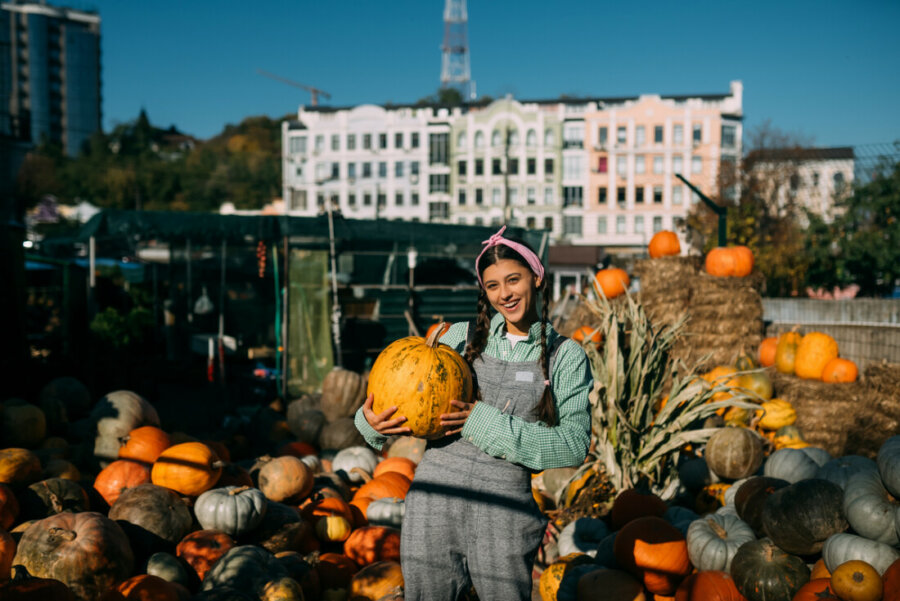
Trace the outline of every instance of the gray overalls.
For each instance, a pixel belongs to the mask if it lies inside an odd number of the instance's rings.
[[[547,524],[532,495],[530,469],[487,454],[458,435],[431,442],[418,466],[405,502],[405,512],[401,534],[401,562],[405,583],[405,601],[455,601],[473,583],[480,601],[527,601],[531,599],[533,563]],[[482,355],[473,365],[482,401],[529,422],[536,421],[534,410],[543,394],[544,378],[539,362],[510,362]],[[549,350],[552,363],[556,351],[565,338],[559,336]]]

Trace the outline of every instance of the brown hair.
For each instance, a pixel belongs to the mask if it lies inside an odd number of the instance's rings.
[[[474,333],[464,352],[464,357],[471,367],[486,347],[490,326],[490,305],[485,289],[481,288],[477,303],[477,314]],[[546,327],[549,303],[545,297],[547,286],[545,277],[535,289],[541,294],[540,335],[541,356],[539,361],[545,381],[549,381],[549,357],[547,351],[547,332]],[[531,270],[524,258],[516,251],[505,245],[498,245],[489,248],[481,257],[476,267],[480,275],[490,266],[503,259],[514,260]],[[541,399],[535,410],[536,417],[551,427],[557,425],[557,413],[550,385],[546,385]],[[511,237],[509,239],[529,247],[525,242]]]

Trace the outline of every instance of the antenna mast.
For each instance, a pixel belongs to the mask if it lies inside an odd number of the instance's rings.
[[[474,99],[474,86],[471,85],[467,28],[467,15],[466,0],[445,0],[444,21],[444,37],[442,47],[442,57],[441,86],[445,88],[455,88],[459,90],[463,100]]]

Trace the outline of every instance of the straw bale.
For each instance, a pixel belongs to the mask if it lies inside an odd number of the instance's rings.
[[[883,362],[879,364],[873,363],[867,367],[864,374],[864,401],[865,411],[860,411],[858,418],[848,433],[848,452],[873,457],[886,439],[898,433],[900,429],[900,365]]]
[[[634,269],[635,274],[640,277],[641,285],[639,300],[651,321],[658,325],[672,324],[686,312],[691,296],[691,281],[695,278],[699,268],[699,257],[664,257],[656,259],[637,260]]]
[[[885,395],[893,398],[900,405],[900,364],[894,364],[883,362],[870,364],[865,370],[864,377],[870,389],[877,391]]]

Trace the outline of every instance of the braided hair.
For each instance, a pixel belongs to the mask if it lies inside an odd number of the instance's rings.
[[[471,369],[475,360],[480,357],[486,346],[490,329],[490,305],[486,291],[482,286],[479,293],[474,333],[464,352],[464,357]],[[541,353],[539,361],[545,381],[550,381],[549,366],[549,357],[547,351],[547,330],[545,326],[547,322],[549,305],[545,292],[547,288],[546,277],[535,290],[541,294],[540,333],[540,343]],[[516,251],[505,245],[497,245],[487,249],[475,267],[481,275],[485,269],[501,260],[507,259],[515,261],[530,269],[524,258]],[[550,426],[557,425],[557,415],[551,387],[547,385],[535,410],[536,418]],[[509,239],[532,248],[523,241],[509,237]]]

